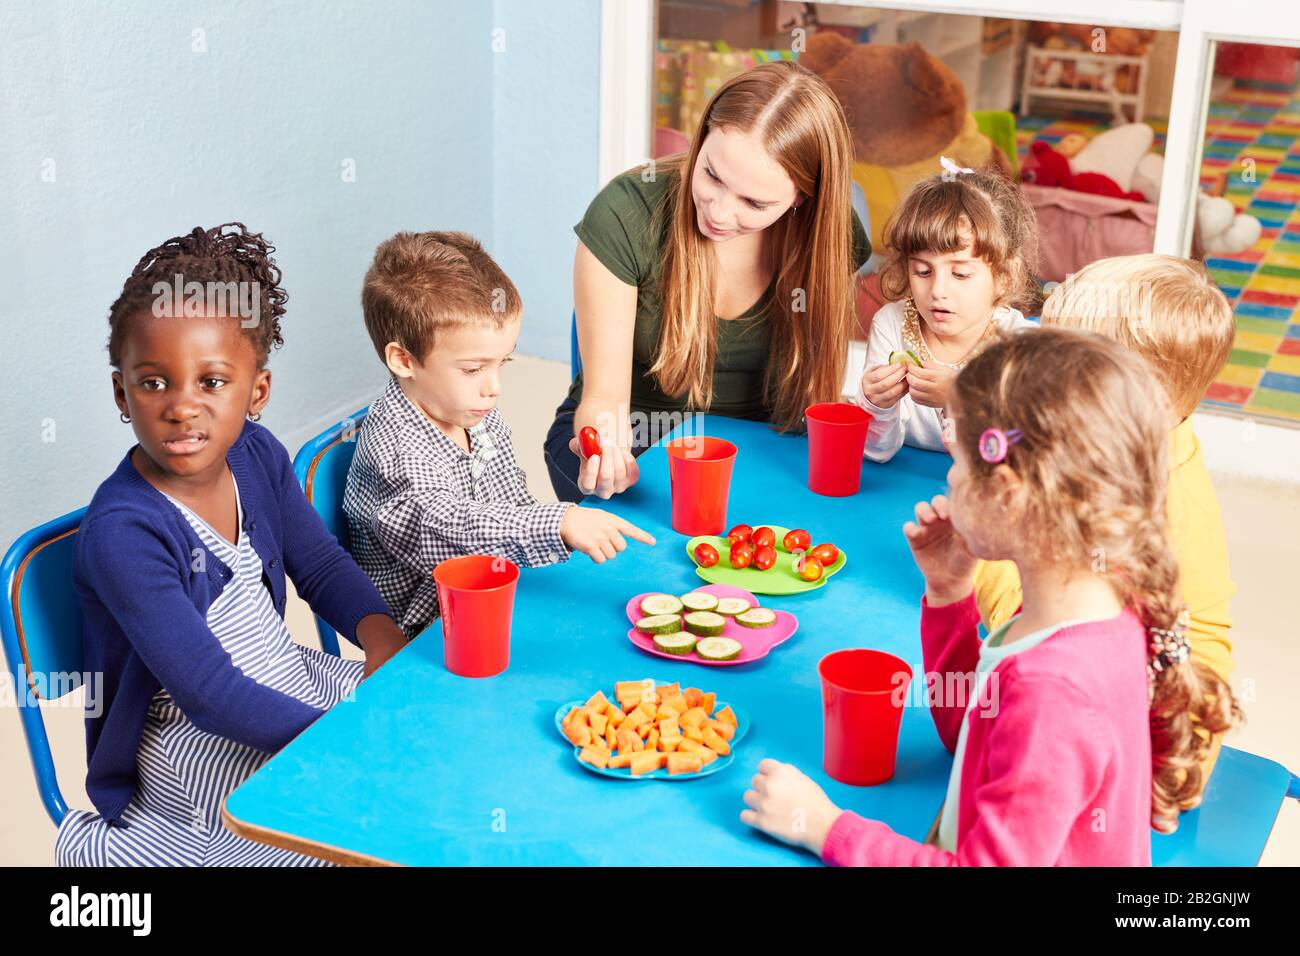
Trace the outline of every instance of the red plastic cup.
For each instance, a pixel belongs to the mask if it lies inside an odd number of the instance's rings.
[[[726,516],[730,482],[737,449],[731,442],[711,436],[694,436],[672,440],[666,446],[669,464],[672,510],[671,524],[674,531],[689,536],[724,533],[726,526]]]
[[[851,496],[859,491],[866,438],[871,415],[857,405],[846,403],[822,403],[810,406],[805,412],[809,446],[809,460],[808,483],[811,490],[823,496]]]
[[[489,677],[503,672],[509,665],[509,642],[514,598],[519,574],[519,568],[508,559],[482,555],[471,555],[444,560],[434,570],[443,629],[445,666],[454,674],[467,677]]]
[[[869,649],[845,649],[830,653],[821,659],[818,667],[823,693],[824,741],[823,765],[827,773],[838,782],[862,786],[886,782],[894,774],[902,712],[913,671],[906,662],[891,654]]]

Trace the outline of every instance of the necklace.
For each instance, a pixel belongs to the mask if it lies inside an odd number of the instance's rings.
[[[967,353],[956,364],[936,359],[925,342],[921,327],[922,320],[912,298],[908,297],[903,302],[905,315],[902,330],[904,346],[913,351],[925,361],[950,369],[959,370],[988,345],[997,335],[997,324],[990,318],[984,332]]]

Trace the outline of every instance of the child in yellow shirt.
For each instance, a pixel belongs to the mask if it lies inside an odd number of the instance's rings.
[[[1171,542],[1180,567],[1179,589],[1191,615],[1188,633],[1192,660],[1211,669],[1226,682],[1233,669],[1228,603],[1236,588],[1231,580],[1221,511],[1189,416],[1227,361],[1234,339],[1235,321],[1229,304],[1200,262],[1165,255],[1145,254],[1098,260],[1071,276],[1051,293],[1042,310],[1042,325],[1090,330],[1118,341],[1144,357],[1166,389],[1173,411],[1167,505]],[[981,618],[990,633],[1016,613],[1023,597],[1016,567],[1012,562],[982,562],[976,572],[976,592]],[[1222,740],[1216,737],[1201,770],[1208,779]],[[1106,561],[1102,554],[1091,556],[1094,564]]]

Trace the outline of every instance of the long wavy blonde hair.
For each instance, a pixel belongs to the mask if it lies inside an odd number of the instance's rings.
[[[1056,328],[1045,328],[1006,337],[973,359],[956,378],[953,405],[958,439],[978,478],[987,478],[1000,466],[986,463],[979,454],[980,436],[986,428],[1019,429],[1024,437],[1009,450],[1006,462],[1023,484],[1025,508],[1016,535],[1037,544],[1041,558],[1102,573],[1148,628],[1175,629],[1187,608],[1179,590],[1179,569],[1169,541],[1166,509],[1169,413],[1166,395],[1141,357],[1097,333]],[[1177,829],[1179,811],[1198,805],[1206,782],[1202,770],[1213,736],[1234,727],[1243,718],[1229,686],[1209,667],[1191,659],[1157,673],[1149,716],[1152,764],[1152,827],[1165,833]],[[1197,722],[1210,733],[1197,734]]]
[[[849,129],[839,101],[819,76],[791,61],[765,63],[728,80],[712,97],[687,152],[658,160],[658,169],[677,179],[668,188],[660,213],[672,212],[666,227],[660,281],[663,318],[657,360],[650,370],[666,394],[686,397],[691,407],[705,411],[711,403],[719,321],[715,307],[716,262],[712,245],[699,231],[690,182],[704,139],[712,129],[727,128],[757,136],[805,199],[796,214],[786,214],[766,229],[765,242],[776,269],[775,302],[770,312],[770,359],[765,374],[765,393],[772,398],[771,422],[782,432],[800,427],[807,405],[839,400],[854,314],[851,276],[854,272],[850,174],[851,150]]]

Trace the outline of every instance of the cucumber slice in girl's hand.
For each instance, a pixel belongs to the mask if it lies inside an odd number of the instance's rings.
[[[910,364],[918,367],[922,367],[922,363],[913,351],[909,350],[903,351],[895,351],[891,352],[888,358],[888,364]]]
[[[734,617],[750,610],[752,606],[748,600],[741,598],[722,598],[715,609],[716,613],[726,616]]]
[[[718,597],[705,592],[696,591],[681,596],[680,600],[683,606],[689,611],[714,611],[720,603]]]
[[[685,626],[687,631],[700,636],[709,637],[720,635],[724,630],[726,623],[726,618],[710,611],[699,611],[687,614],[685,618]]]
[[[696,638],[690,634],[680,633],[656,635],[654,639],[655,648],[665,653],[677,656],[689,655],[696,647]]]
[[[648,595],[642,599],[640,606],[642,613],[648,616],[671,615],[680,614],[683,609],[683,604],[677,597],[667,594],[657,593]]]
[[[660,635],[677,633],[681,631],[681,618],[676,614],[665,614],[645,617],[637,621],[635,625],[637,630],[647,634]]]
[[[697,655],[703,659],[716,661],[736,659],[740,654],[743,646],[737,641],[729,638],[715,637],[709,637],[697,642],[695,650]]]

